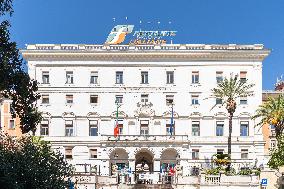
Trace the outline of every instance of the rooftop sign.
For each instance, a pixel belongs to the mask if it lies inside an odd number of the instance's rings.
[[[154,31],[148,31],[138,30],[140,31],[135,31],[133,35],[134,39],[130,40],[129,44],[133,44],[137,45],[142,44],[166,44],[166,38],[175,36],[177,31],[158,31],[160,30]],[[135,25],[116,25],[112,30],[107,39],[105,43],[108,44],[120,44],[124,42],[126,35],[132,33],[134,26]]]

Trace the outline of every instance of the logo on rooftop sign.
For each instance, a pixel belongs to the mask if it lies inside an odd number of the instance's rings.
[[[133,37],[135,37],[129,41],[129,44],[139,45],[152,44],[164,44],[168,41],[166,39],[170,37],[170,38],[175,36],[177,32],[178,31],[162,31],[156,30],[158,31],[137,30],[139,31],[134,31]],[[135,25],[116,25],[111,31],[105,43],[108,44],[120,44],[124,42],[127,34],[128,34],[132,33],[134,26]]]

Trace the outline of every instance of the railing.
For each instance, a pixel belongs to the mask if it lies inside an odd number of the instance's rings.
[[[159,51],[168,50],[174,50],[178,51],[183,50],[217,50],[260,50],[265,48],[262,44],[246,45],[238,45],[234,44],[222,45],[216,45],[194,44],[174,44],[152,45],[98,45],[76,44],[35,44],[33,45],[29,45],[27,46],[27,50],[62,50],[66,51],[83,50],[89,51],[104,50],[115,50],[113,51],[120,50],[126,50],[130,51],[141,50],[155,50]]]
[[[115,137],[112,135],[102,135],[102,140],[107,141],[148,141],[155,142],[153,141],[162,142],[169,142],[174,141],[172,142],[183,141],[189,141],[188,139],[188,135],[120,135],[116,137]]]
[[[205,175],[205,183],[210,184],[219,184],[221,179],[220,175]]]

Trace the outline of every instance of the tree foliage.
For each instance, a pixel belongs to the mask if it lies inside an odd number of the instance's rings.
[[[284,96],[282,95],[280,95],[276,98],[269,97],[267,102],[266,102],[257,109],[256,113],[253,117],[254,119],[259,118],[261,118],[260,122],[257,125],[263,126],[261,125],[267,124],[274,125],[275,127],[275,132],[277,140],[280,136],[280,140],[283,133],[284,127]]]
[[[228,79],[229,78],[224,78],[224,80],[218,83],[216,88],[213,88],[211,98],[217,98],[222,100],[222,105],[226,105],[225,106],[229,114],[229,126],[228,147],[228,154],[230,158],[231,156],[231,140],[232,126],[232,122],[233,114],[235,113],[237,106],[236,102],[238,98],[251,96],[255,93],[250,89],[254,86],[254,84],[250,84],[245,80],[239,80],[237,74],[236,76],[232,76]],[[212,109],[217,105],[218,104],[215,104]]]
[[[35,103],[40,96],[36,93],[37,89],[37,83],[35,80],[31,80],[29,76],[23,69],[23,60],[20,56],[19,50],[17,49],[17,45],[15,42],[11,42],[10,39],[9,27],[10,27],[9,21],[5,20],[0,23],[0,97],[8,98],[12,99],[12,106],[14,109],[13,116],[19,115],[21,122],[21,129],[24,134],[30,131],[35,131],[36,125],[40,122],[41,118],[40,114],[37,110]],[[0,0],[0,16],[11,15],[13,11],[12,6],[12,0]]]
[[[64,188],[68,185],[67,178],[70,178],[72,173],[72,167],[66,163],[63,156],[58,152],[51,150],[50,146],[47,142],[42,140],[38,137],[27,136],[17,139],[9,137],[10,136],[1,135],[0,144],[0,184],[1,188],[10,189],[60,189]]]
[[[268,162],[269,167],[274,169],[278,169],[280,167],[284,166],[284,139],[283,135],[281,135],[278,137],[277,144],[277,148],[276,148],[272,151],[271,156]]]

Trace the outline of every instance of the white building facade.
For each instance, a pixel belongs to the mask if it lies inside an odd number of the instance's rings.
[[[221,153],[227,153],[228,127],[228,115],[224,106],[218,105],[212,109],[218,99],[209,98],[212,90],[222,78],[236,74],[254,84],[254,96],[239,99],[233,119],[232,144],[232,157],[235,168],[243,166],[260,165],[264,160],[264,142],[261,130],[255,126],[255,121],[250,118],[262,102],[262,61],[270,52],[261,45],[217,45],[191,44],[183,45],[179,44],[157,45],[71,45],[37,44],[28,46],[22,53],[28,64],[29,76],[39,82],[39,92],[42,96],[38,103],[39,110],[43,112],[44,119],[38,127],[36,135],[44,136],[45,140],[51,141],[52,146],[61,150],[67,159],[78,167],[77,172],[86,171],[86,165],[92,167],[96,166],[96,173],[103,176],[113,175],[112,165],[117,164],[118,169],[125,169],[134,173],[146,167],[147,171],[158,174],[178,164],[182,166],[182,175],[188,175],[193,174],[193,167],[205,168],[211,165],[212,154]],[[114,137],[114,128],[117,122],[120,133],[118,137]],[[169,133],[172,126],[173,132]]]

